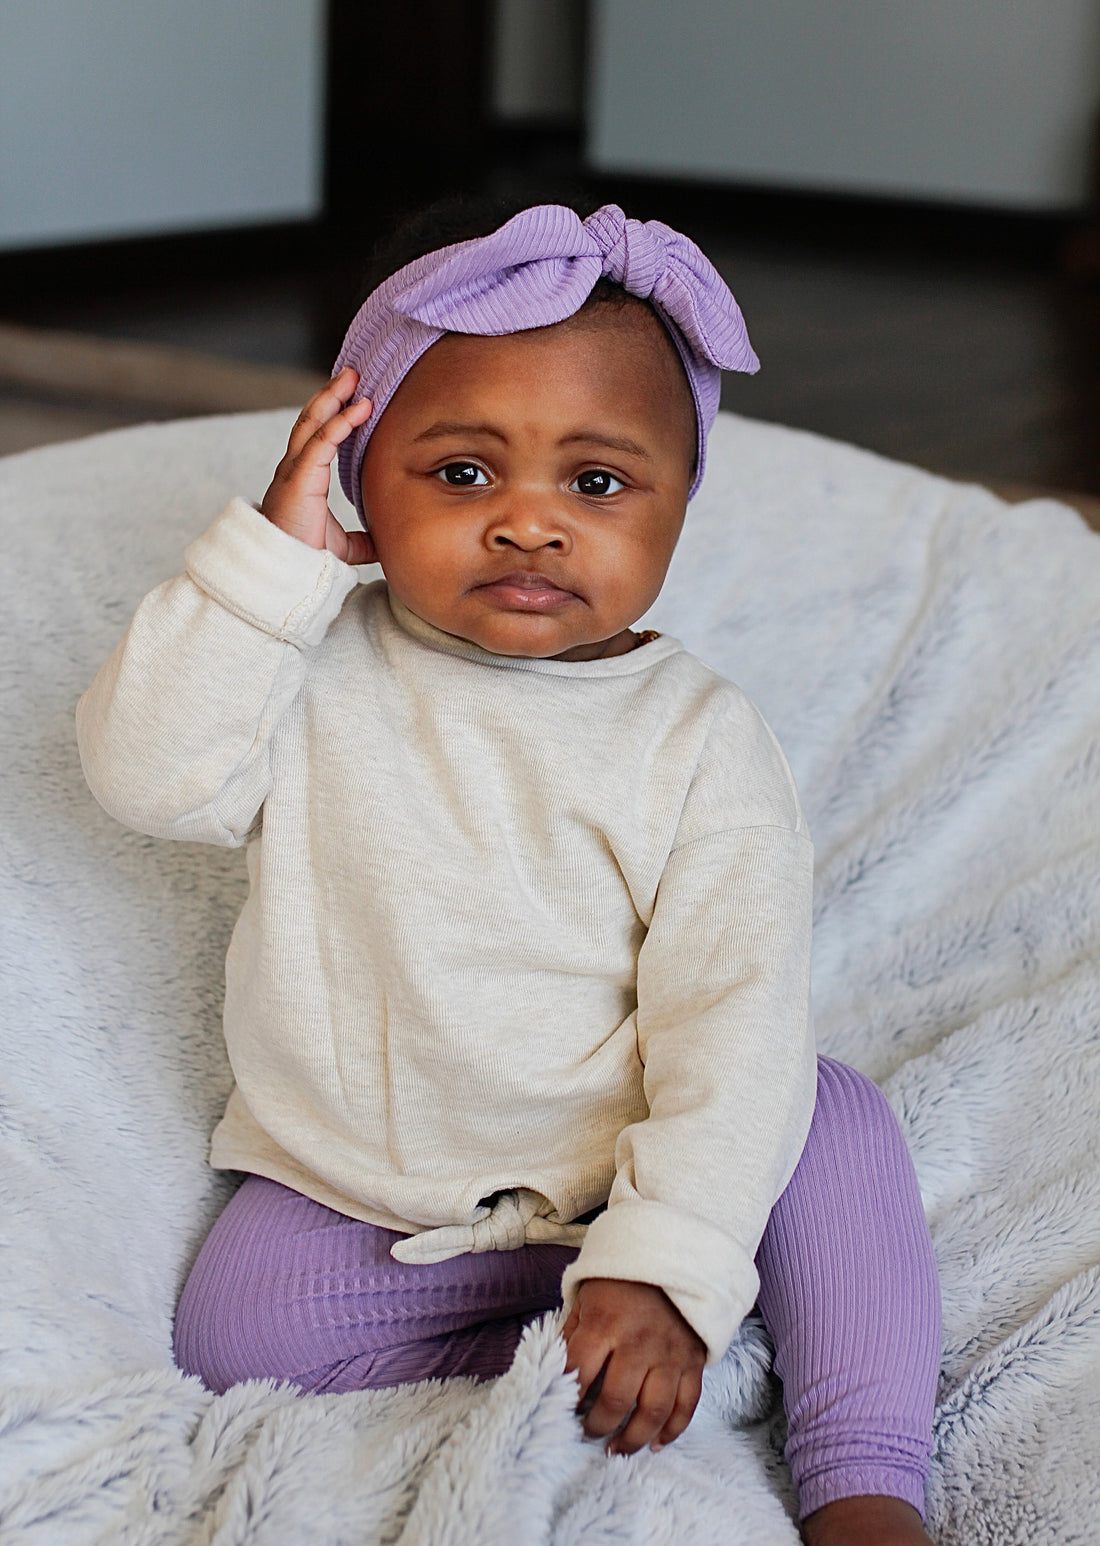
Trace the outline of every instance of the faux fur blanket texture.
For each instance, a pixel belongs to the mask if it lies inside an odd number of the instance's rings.
[[[580,1439],[553,1322],[531,1331],[507,1376],[327,1398],[254,1383],[215,1398],[172,1368],[169,1326],[183,1277],[227,1190],[205,1166],[206,1141],[229,1084],[219,1024],[224,949],[245,886],[242,854],[157,842],[122,830],[95,806],[82,781],[73,734],[73,705],[148,587],[179,569],[182,549],[235,491],[259,497],[293,416],[275,413],[144,427],[23,454],[0,463],[4,540],[0,821],[4,1060],[0,1168],[0,1536],[17,1546],[355,1545],[585,1546],[790,1546],[796,1537],[765,1341],[751,1322],[713,1377],[689,1433],[661,1454],[611,1460]],[[815,1002],[821,1047],[882,1081],[913,1147],[942,1274],[946,1330],[928,1523],[941,1543],[1049,1546],[1100,1540],[1100,543],[1069,509],[1045,501],[1010,509],[992,496],[812,436],[723,415],[664,593],[645,622],[672,633],[754,696],[788,750],[818,849]]]

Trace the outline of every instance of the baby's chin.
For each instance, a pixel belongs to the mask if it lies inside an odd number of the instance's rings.
[[[632,646],[633,636],[628,628],[593,627],[591,618],[581,604],[577,604],[581,617],[560,616],[550,617],[519,613],[491,613],[464,628],[460,636],[494,654],[516,658],[576,660],[595,659],[623,652]]]
[[[609,635],[599,631],[594,639],[591,630],[563,628],[555,620],[524,614],[498,614],[471,622],[428,612],[406,602],[408,609],[424,621],[453,637],[474,645],[492,654],[520,659],[551,659],[576,660],[593,659],[624,652],[631,646],[633,638],[629,629],[620,629]]]
[[[635,642],[631,629],[627,628],[595,638],[560,637],[552,642],[541,640],[503,638],[495,631],[481,630],[461,636],[491,653],[514,658],[563,660],[575,662],[605,658],[628,652]]]

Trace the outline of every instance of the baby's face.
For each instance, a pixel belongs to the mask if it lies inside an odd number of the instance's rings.
[[[411,610],[439,628],[503,655],[582,660],[623,653],[634,644],[629,630],[657,597],[683,523],[695,449],[695,419],[690,390],[671,341],[654,315],[638,306],[599,305],[562,324],[500,337],[448,334],[431,347],[409,372],[386,408],[368,444],[362,475],[364,507],[374,549],[392,592]]]

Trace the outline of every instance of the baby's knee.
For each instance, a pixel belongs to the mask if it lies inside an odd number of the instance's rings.
[[[867,1076],[850,1066],[827,1057],[819,1057],[817,1068],[817,1099],[806,1148],[825,1146],[854,1154],[875,1151],[883,1155],[908,1151],[898,1120],[881,1089]]]

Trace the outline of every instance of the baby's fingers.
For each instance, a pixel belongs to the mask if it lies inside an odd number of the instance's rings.
[[[678,1438],[688,1426],[694,1413],[700,1397],[702,1384],[701,1371],[689,1370],[681,1375],[674,1403],[657,1436],[651,1442],[651,1447],[656,1450]]]
[[[327,471],[343,441],[370,416],[372,405],[368,399],[362,399],[323,421],[304,442],[295,455],[289,451],[275,470],[274,482],[294,485],[311,492],[322,487],[319,477],[324,477],[324,489],[327,496]]]
[[[261,511],[276,526],[309,545],[322,550],[329,544],[327,538],[335,524],[327,503],[330,486],[330,467],[340,444],[371,412],[371,403],[364,399],[323,422],[304,444],[295,457],[288,453],[279,464],[261,503]],[[344,537],[337,527],[341,544]]]
[[[358,384],[358,375],[349,367],[345,367],[320,389],[303,407],[293,427],[289,438],[285,460],[291,461],[296,458],[311,438],[328,422],[339,414],[354,392]]]
[[[677,1397],[677,1371],[666,1369],[652,1369],[646,1377],[637,1397],[633,1413],[623,1429],[612,1437],[607,1446],[608,1454],[632,1454],[656,1440],[664,1430],[671,1416]]]
[[[605,1369],[594,1403],[584,1416],[583,1423],[584,1432],[590,1437],[610,1438],[626,1423],[634,1408],[644,1381],[645,1370],[620,1353],[613,1353]]]

